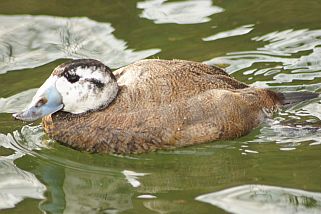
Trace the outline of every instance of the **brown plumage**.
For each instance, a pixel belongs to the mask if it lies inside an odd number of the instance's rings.
[[[77,115],[60,111],[43,118],[43,126],[50,137],[77,150],[83,150],[91,152],[118,153],[140,153],[159,149],[180,147],[208,142],[216,140],[232,139],[247,134],[263,120],[268,114],[277,110],[282,104],[282,96],[270,90],[251,87],[234,79],[220,68],[196,62],[177,60],[143,60],[116,70],[114,74],[119,85],[119,91],[112,103],[104,109]]]

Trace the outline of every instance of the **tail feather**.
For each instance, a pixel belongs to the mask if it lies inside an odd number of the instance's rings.
[[[282,105],[287,106],[291,106],[301,102],[319,97],[319,93],[304,91],[302,92],[292,92],[278,93],[278,95]]]

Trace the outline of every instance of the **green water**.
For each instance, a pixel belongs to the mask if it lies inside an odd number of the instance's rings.
[[[97,58],[114,69],[143,58],[186,59],[224,66],[234,77],[249,84],[281,91],[296,91],[303,90],[321,92],[321,0],[300,1],[296,0],[268,1],[259,0],[225,1],[171,1],[160,0],[138,1],[131,0],[123,1],[112,0],[98,1],[61,1],[11,0],[0,2],[0,208],[2,213],[196,213],[321,213],[321,105],[320,98],[281,112],[246,136],[232,141],[217,142],[171,151],[165,151],[133,156],[120,156],[91,154],[74,151],[48,139],[37,122],[30,124],[12,120],[11,113],[22,109],[30,100],[35,91],[50,74],[54,67],[70,58]]]

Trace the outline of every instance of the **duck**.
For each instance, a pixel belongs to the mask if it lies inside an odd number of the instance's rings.
[[[215,66],[193,61],[179,60],[146,59],[138,61],[113,71],[101,62],[94,59],[75,59],[64,63],[55,68],[50,76],[38,90],[29,105],[21,112],[12,115],[16,119],[26,121],[34,121],[42,118],[42,125],[48,136],[62,144],[77,150],[95,153],[133,154],[155,151],[161,149],[171,149],[221,140],[234,139],[245,135],[284,106],[315,98],[318,94],[311,92],[297,92],[287,93],[275,92],[269,89],[257,88],[238,81],[222,69]]]

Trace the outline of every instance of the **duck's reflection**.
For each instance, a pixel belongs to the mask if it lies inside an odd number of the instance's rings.
[[[203,207],[192,200],[194,194],[190,192],[201,189],[205,190],[208,185],[215,185],[216,182],[226,180],[221,176],[217,176],[215,169],[205,172],[205,165],[198,170],[192,166],[188,168],[181,163],[180,166],[175,167],[175,161],[163,162],[164,166],[160,163],[158,164],[159,170],[150,168],[150,164],[143,161],[138,161],[133,165],[130,160],[120,160],[119,166],[113,162],[109,162],[113,171],[109,172],[90,171],[77,169],[71,166],[60,166],[46,162],[38,161],[39,165],[37,171],[33,171],[48,188],[48,198],[45,202],[41,204],[41,209],[49,213],[116,213],[132,209],[139,210],[143,212],[152,211],[161,213],[185,211],[189,214],[197,206]],[[143,171],[152,173],[139,173],[127,170],[123,170],[123,164],[130,165],[134,168],[145,170]],[[238,172],[234,172],[231,176],[232,180],[239,177]],[[192,180],[195,175],[206,178],[203,180]],[[87,163],[95,165],[98,162],[87,159]],[[191,195],[189,201],[186,200],[186,192]],[[172,192],[174,196],[168,198],[167,194]],[[154,196],[152,197],[140,197],[143,195]],[[167,167],[172,168],[168,171]],[[184,193],[179,193],[184,190]]]
[[[157,154],[150,154],[138,157],[138,159],[99,155],[86,154],[67,149],[62,146],[57,145],[57,147],[37,151],[36,158],[29,156],[23,157],[21,163],[28,162],[36,166],[32,171],[47,188],[47,199],[41,202],[40,209],[48,213],[116,213],[132,209],[145,211],[168,212],[183,210],[192,210],[196,206],[204,206],[193,201],[195,190],[204,192],[208,186],[214,186],[218,183],[231,182],[244,174],[243,170],[237,170],[233,160],[225,153],[215,155],[204,147],[197,150],[193,149],[173,152],[164,152]],[[218,166],[209,166],[208,160],[211,156]],[[222,167],[227,160],[231,163],[228,168],[222,171]],[[229,179],[219,173],[230,174]],[[172,199],[168,194],[173,194]],[[186,201],[187,196],[190,200]],[[154,196],[147,197],[143,195]]]
[[[279,164],[278,154],[269,151],[279,151],[279,145],[273,144],[258,145],[254,148],[249,144],[250,149],[257,149],[261,153],[255,154],[242,155],[239,149],[241,145],[237,142],[223,142],[171,151],[165,151],[130,157],[122,157],[107,155],[95,155],[72,150],[54,143],[49,149],[39,149],[41,144],[47,144],[45,137],[40,135],[42,129],[26,126],[19,133],[15,132],[13,137],[2,135],[6,144],[1,145],[11,149],[21,156],[16,156],[16,165],[9,165],[12,170],[2,170],[6,173],[14,171],[25,176],[34,185],[29,185],[28,194],[20,198],[31,197],[40,199],[40,209],[47,213],[116,213],[126,211],[156,212],[161,213],[176,212],[193,213],[197,210],[204,213],[218,209],[194,200],[198,195],[210,192],[215,192],[230,186],[237,186],[246,183],[265,183],[267,178],[269,182],[278,182],[281,177],[286,179],[287,186],[303,187],[309,189],[317,189],[318,181],[313,180],[315,172],[309,169],[307,165],[315,166],[318,161],[319,153],[317,148],[311,151],[301,150],[295,150],[282,155],[282,165]],[[274,200],[285,200],[281,194],[274,194]],[[293,167],[293,157],[301,160]],[[292,210],[293,203],[282,204]],[[311,205],[311,210],[318,206],[319,201],[315,199],[317,203]],[[304,197],[311,201],[309,195],[303,195],[300,199]],[[16,187],[17,192],[22,190],[21,185]],[[256,136],[249,135],[247,140]],[[309,159],[303,158],[309,153]],[[5,173],[0,179],[6,179]],[[33,192],[37,192],[39,194],[34,197]],[[272,167],[276,173],[271,174]],[[19,183],[26,184],[25,179]],[[43,194],[46,189],[45,200]],[[22,155],[27,153],[32,155]],[[274,206],[279,206],[276,202]],[[33,138],[29,136],[38,136]]]
[[[122,173],[111,174],[111,175],[99,170],[92,172],[84,170],[85,166],[90,168],[90,165],[73,165],[74,161],[70,160],[71,164],[66,166],[67,159],[59,159],[61,162],[52,163],[50,159],[46,154],[42,155],[34,151],[46,147],[48,143],[40,126],[24,126],[20,132],[16,131],[9,135],[0,134],[0,150],[3,155],[8,150],[9,156],[0,156],[0,209],[10,208],[14,208],[18,203],[26,198],[42,199],[40,209],[45,212],[52,213],[96,213],[127,210],[132,207],[131,199],[132,195],[131,186]],[[46,150],[53,154],[57,151]],[[27,171],[23,170],[18,167],[30,169]],[[13,161],[17,160],[17,166]]]
[[[39,175],[43,181],[48,187],[48,200],[41,205],[41,209],[47,212],[52,213],[112,213],[115,211],[120,212],[132,208],[132,200],[131,202],[132,195],[128,183],[121,177],[115,177],[102,174],[90,173],[61,167],[49,164],[48,166],[40,165],[39,170]]]

